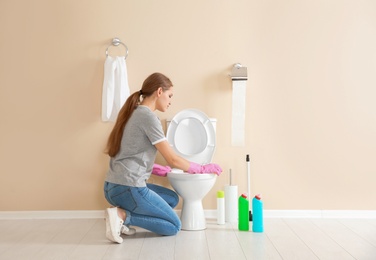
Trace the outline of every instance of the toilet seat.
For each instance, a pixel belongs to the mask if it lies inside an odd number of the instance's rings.
[[[193,181],[191,180],[197,181],[208,180],[216,177],[217,175],[209,173],[195,174],[188,174],[182,170],[176,168],[172,168],[171,170],[172,171],[168,173],[168,177],[171,181],[171,179],[176,179],[188,181]]]
[[[210,163],[214,154],[215,146],[215,129],[210,119],[201,111],[194,109],[187,109],[180,112],[173,117],[168,128],[166,136],[169,143],[176,153],[189,161],[202,164]]]

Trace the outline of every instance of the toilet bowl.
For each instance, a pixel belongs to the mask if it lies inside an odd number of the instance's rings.
[[[201,164],[206,164],[211,162],[215,148],[216,120],[208,118],[203,112],[193,109],[187,109],[178,113],[172,120],[167,122],[168,126],[166,136],[169,143],[176,153],[189,161]],[[183,230],[202,230],[206,228],[206,221],[202,204],[202,200],[212,188],[216,180],[217,175],[212,173],[194,174],[187,173],[177,169],[173,169],[167,176],[171,185],[183,200],[183,204],[181,212],[181,221]]]

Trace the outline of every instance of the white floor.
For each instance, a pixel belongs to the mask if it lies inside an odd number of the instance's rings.
[[[105,239],[105,219],[66,219],[0,220],[0,259],[120,259],[161,259],[165,260],[200,259],[228,260],[253,259],[328,259],[332,260],[353,259],[376,259],[376,219],[325,219],[321,218],[313,219],[289,218],[265,218],[265,233],[239,232],[236,223],[223,225],[217,225],[215,220],[208,220],[207,229],[203,231],[181,231],[178,235],[169,237],[161,237],[137,227],[136,235],[124,238],[123,244],[113,244]]]

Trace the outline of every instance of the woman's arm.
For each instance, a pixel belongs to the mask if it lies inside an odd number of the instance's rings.
[[[183,158],[177,155],[173,150],[167,141],[158,142],[155,146],[167,162],[172,168],[177,168],[187,172],[190,167],[190,162]]]

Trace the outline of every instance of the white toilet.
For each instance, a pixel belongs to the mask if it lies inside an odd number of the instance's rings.
[[[189,161],[201,164],[206,164],[211,162],[215,148],[216,120],[208,118],[203,112],[195,109],[187,109],[176,114],[172,120],[167,122],[167,140],[177,154]],[[206,228],[206,222],[202,204],[202,200],[211,189],[215,183],[217,175],[212,173],[196,174],[190,174],[178,169],[172,169],[172,171],[167,175],[171,185],[175,190],[183,199],[183,205],[181,213],[182,230],[202,230]]]

